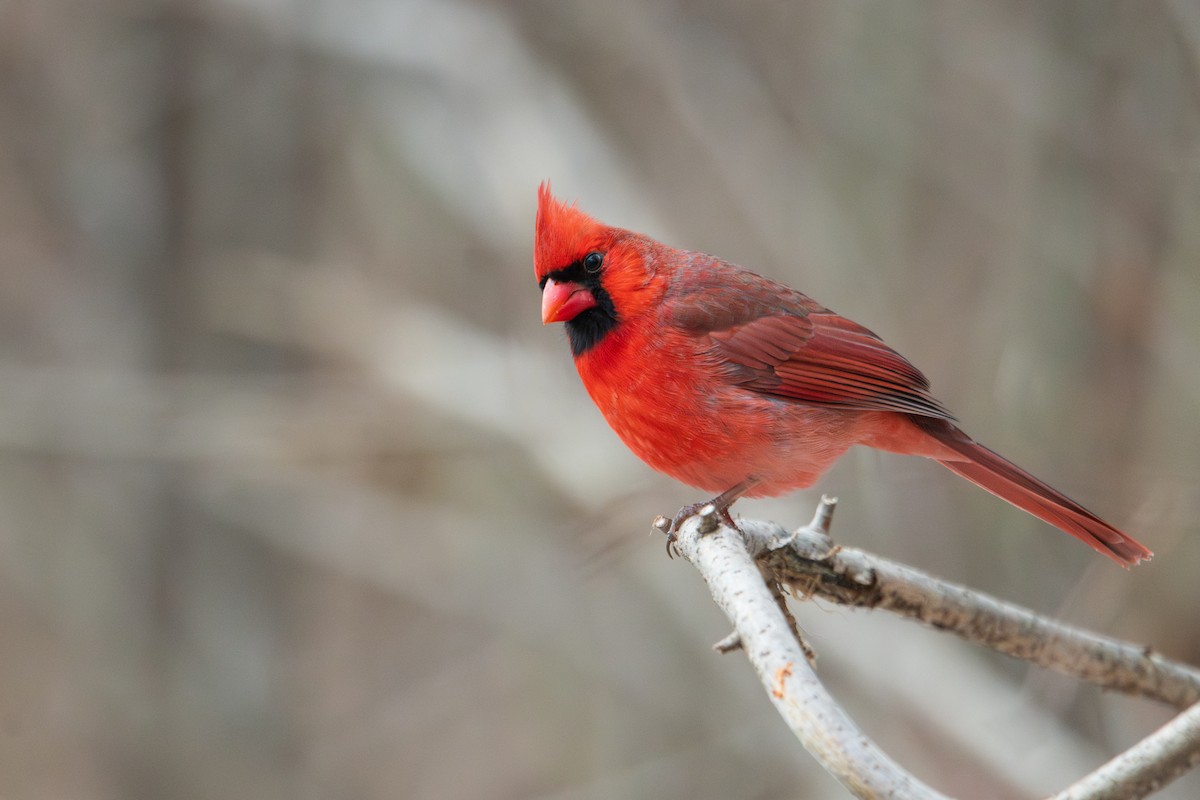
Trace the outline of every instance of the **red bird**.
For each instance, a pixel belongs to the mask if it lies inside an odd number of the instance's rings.
[[[1077,538],[1125,567],[1151,557],[1151,551],[1098,516],[960,431],[947,409],[931,394],[925,376],[869,330],[823,307],[802,293],[736,265],[702,253],[674,249],[641,234],[605,225],[554,198],[547,184],[539,186],[534,268],[542,293],[542,322],[564,322],[574,359],[585,388],[612,428],[633,452],[654,469],[702,490],[721,493],[712,501],[730,525],[729,507],[738,497],[774,496],[811,485],[852,445],[933,458],[962,477]],[[673,521],[672,531],[703,504],[683,508]]]

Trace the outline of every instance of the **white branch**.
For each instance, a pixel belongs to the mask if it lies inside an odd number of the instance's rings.
[[[835,546],[826,534],[809,526],[788,534],[779,525],[743,520],[739,522],[750,550],[767,564],[779,580],[791,584],[802,593],[845,605],[883,609],[911,618],[1006,654],[1113,691],[1146,697],[1183,709],[1200,701],[1200,670],[1160,656],[1149,648],[1106,637],[1058,622],[1016,605],[858,549]]]
[[[1153,734],[1053,798],[1053,800],[1134,800],[1148,795],[1200,764],[1200,703],[1180,714]]]
[[[940,798],[945,797],[914,778],[863,735],[818,680],[809,663],[807,646],[798,639],[773,590],[777,581],[842,604],[890,610],[1010,655],[1110,689],[1151,698],[1182,708],[1196,704],[1147,739],[1057,796],[1054,800],[1111,800],[1146,796],[1200,763],[1200,670],[1162,658],[1150,650],[1067,626],[1019,607],[861,551],[835,546],[827,533],[835,501],[824,498],[811,525],[789,534],[775,524],[740,519],[741,533],[720,525],[711,505],[683,525],[676,543],[677,551],[698,568],[719,605],[734,624],[735,633],[718,644],[723,653],[741,643],[776,708],[806,748],[843,785],[859,798]],[[760,567],[771,576],[765,583]]]
[[[918,781],[881,751],[855,725],[819,681],[739,533],[723,526],[706,532],[715,521],[714,516],[693,517],[683,525],[676,542],[678,552],[694,564],[702,573],[715,599],[728,616],[771,701],[804,746],[829,772],[857,797],[902,800],[942,800],[946,797]]]

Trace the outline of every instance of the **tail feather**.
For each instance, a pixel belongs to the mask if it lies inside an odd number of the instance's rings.
[[[988,448],[972,440],[946,420],[913,420],[940,442],[962,456],[962,460],[937,459],[947,468],[982,488],[1077,538],[1097,551],[1127,568],[1153,556],[1150,550],[1134,539],[1103,520],[1081,505]]]

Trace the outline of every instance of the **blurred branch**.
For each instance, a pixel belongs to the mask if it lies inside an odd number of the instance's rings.
[[[1200,703],[1180,714],[1153,734],[1053,798],[1053,800],[1124,800],[1143,797],[1161,788],[1200,763]]]
[[[697,567],[735,628],[734,637],[722,640],[719,650],[728,651],[739,640],[778,710],[808,751],[857,797],[925,798],[942,796],[912,777],[865,737],[821,685],[809,662],[807,645],[798,639],[784,609],[763,577],[806,597],[818,596],[843,605],[887,609],[1027,661],[1120,692],[1147,697],[1182,708],[1200,702],[1200,670],[1162,658],[1148,649],[1074,628],[997,599],[864,552],[835,545],[827,533],[835,501],[824,497],[811,524],[791,533],[772,523],[741,519],[741,533],[720,525],[710,506],[684,525],[677,540],[677,551]],[[1074,800],[1135,797],[1160,788],[1200,762],[1200,708],[1198,704],[1121,756],[1058,796]]]

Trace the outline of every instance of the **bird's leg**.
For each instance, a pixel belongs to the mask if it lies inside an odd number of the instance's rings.
[[[741,532],[729,511],[731,505],[759,481],[755,478],[751,477],[742,481],[708,501],[686,505],[680,509],[671,521],[667,531],[667,554],[672,557],[672,547],[683,522],[695,515],[707,506],[711,505],[722,521],[735,530]]]
[[[722,521],[734,529],[739,530],[729,511],[731,505],[759,481],[755,478],[751,477],[744,480],[710,500],[685,506],[679,510],[673,519],[669,533],[673,535],[677,533],[684,521],[700,512],[705,506],[712,505]]]

